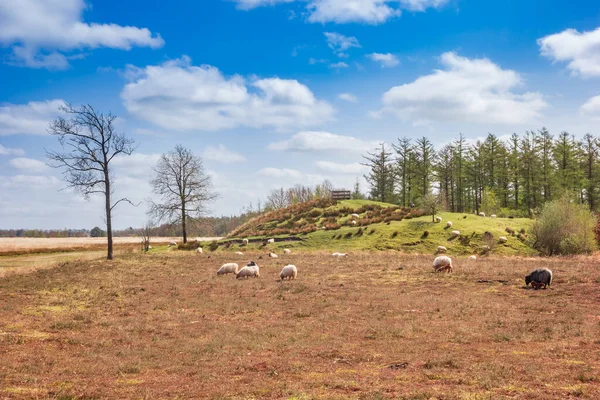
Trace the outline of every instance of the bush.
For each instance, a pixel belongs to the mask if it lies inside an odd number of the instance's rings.
[[[585,205],[575,203],[566,196],[562,198],[545,204],[538,218],[533,225],[532,233],[535,240],[534,247],[544,255],[568,255],[590,253],[596,250],[594,231],[596,224],[596,218]],[[522,229],[520,237],[525,233]]]
[[[216,251],[218,249],[219,245],[217,241],[213,241],[209,246],[209,250],[212,252]]]
[[[421,237],[423,239],[427,238],[429,235],[430,234],[429,231],[424,231]]]

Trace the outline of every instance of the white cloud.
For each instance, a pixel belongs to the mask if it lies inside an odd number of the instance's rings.
[[[307,7],[311,13],[308,19],[309,22],[324,23],[331,22],[340,23],[362,22],[370,24],[379,24],[384,22],[393,17],[400,15],[400,10],[390,6],[393,2],[388,0],[312,0]]]
[[[356,37],[350,37],[334,32],[323,32],[327,40],[328,46],[332,49],[334,53],[340,57],[347,57],[345,51],[351,48],[359,48],[361,47]]]
[[[330,64],[330,66],[328,67],[335,69],[341,69],[350,67],[344,62],[337,62],[339,63]]]
[[[220,144],[216,146],[207,146],[203,154],[203,158],[206,160],[214,161],[227,164],[232,163],[238,163],[246,161],[246,157],[238,153],[232,151],[227,149],[224,145]]]
[[[23,149],[15,148],[7,148],[0,144],[0,155],[17,156],[21,156],[25,154],[24,150]]]
[[[326,161],[317,161],[316,165],[319,170],[330,173],[343,174],[354,174],[352,175],[362,174],[368,171],[370,169],[359,163],[349,163],[345,164]]]
[[[595,30],[581,33],[574,29],[570,29],[538,39],[538,43],[542,55],[556,61],[568,62],[568,67],[574,74],[578,74],[585,77],[596,76],[600,76],[600,27]]]
[[[264,168],[260,170],[257,173],[263,176],[275,178],[298,178],[302,177],[302,173],[298,171],[293,169],[281,168]]]
[[[50,100],[41,102],[32,102],[22,105],[17,105],[11,104],[0,106],[0,136],[19,134],[46,134],[49,123],[53,119],[59,114],[58,108],[65,103],[61,100]]]
[[[160,157],[160,154],[154,154],[134,153],[130,155],[120,155],[114,158],[111,163],[118,175],[133,178],[138,178],[150,180],[150,179],[153,174],[153,169],[156,165]]]
[[[382,67],[394,67],[400,64],[398,58],[394,55],[390,53],[384,53],[386,54],[378,53],[372,53],[365,56],[376,62],[380,63]]]
[[[82,15],[86,5],[85,0],[19,0],[17,1],[0,1],[0,43],[13,49],[12,62],[16,64],[34,68],[62,69],[68,67],[68,59],[83,57],[79,54],[66,56],[63,52],[104,47],[125,50],[129,50],[135,46],[157,48],[163,46],[164,40],[158,35],[154,35],[146,28],[109,24],[87,23],[82,20]]]
[[[29,158],[20,157],[18,158],[14,158],[9,161],[9,164],[14,168],[22,170],[26,170],[29,172],[41,172],[45,171],[48,167],[45,163],[38,160],[33,159]]]
[[[402,8],[412,11],[418,12],[416,11],[422,12],[429,8],[439,8],[443,6],[449,2],[449,0],[400,0]]]
[[[518,94],[513,92],[514,88],[523,85],[522,77],[514,70],[504,70],[488,59],[469,59],[451,52],[441,55],[441,61],[445,69],[435,71],[431,74],[419,78],[413,82],[391,88],[383,96],[384,108],[375,114],[392,113],[404,120],[409,120],[416,124],[426,124],[435,121],[458,121],[476,123],[519,124],[535,121],[547,104],[541,94],[529,92]]]
[[[338,98],[345,101],[354,103],[358,102],[358,98],[354,95],[350,93],[342,93],[338,95]]]
[[[326,63],[329,61],[326,59],[316,59],[311,57],[309,60],[309,64],[312,65]]]
[[[415,12],[422,12],[429,8],[439,8],[448,3],[449,0],[296,0],[298,2],[307,2],[308,18],[308,22],[317,23],[325,23],[332,22],[340,24],[347,23],[364,23],[374,25],[384,23],[390,19],[401,15],[400,8],[405,9]],[[270,6],[282,3],[291,3],[295,0],[232,0],[238,4],[238,8],[246,10],[262,6]]]
[[[237,4],[238,9],[247,10],[263,6],[272,6],[277,4],[286,3],[291,3],[297,0],[234,0]]]
[[[269,128],[282,131],[292,128],[318,125],[332,119],[334,109],[327,102],[317,99],[308,87],[295,80],[287,80],[278,78],[256,79],[249,82],[237,75],[227,79],[217,68],[208,65],[192,66],[189,58],[184,56],[180,59],[169,61],[157,66],[148,66],[142,69],[130,67],[131,70],[136,70],[134,82],[126,84],[121,94],[126,109],[135,116],[165,129],[181,131],[214,131],[238,127]]]
[[[269,144],[268,148],[271,150],[297,152],[325,152],[334,150],[360,154],[372,150],[379,145],[380,141],[365,141],[354,137],[338,135],[327,132],[318,132],[308,131],[295,134],[290,139]]]
[[[600,119],[600,94],[599,96],[595,96],[589,99],[586,103],[581,106],[580,110],[583,115],[589,116],[595,119]]]

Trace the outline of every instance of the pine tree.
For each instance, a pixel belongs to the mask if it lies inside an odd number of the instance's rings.
[[[598,139],[592,135],[587,133],[580,142],[580,146],[582,153],[582,163],[581,168],[584,172],[585,180],[584,179],[585,195],[586,201],[592,211],[596,211],[598,191],[597,188],[599,183],[598,176],[598,167],[599,145]]]
[[[394,184],[394,168],[391,156],[391,152],[386,151],[385,144],[381,143],[380,148],[372,153],[367,151],[367,156],[363,156],[367,162],[362,164],[369,167],[371,169],[368,175],[364,175],[370,187],[370,197],[382,202],[393,202]]]
[[[412,163],[414,150],[410,139],[406,137],[398,140],[398,144],[392,146],[396,153],[396,168],[395,175],[400,197],[400,204],[405,207],[411,204],[410,197],[410,181],[412,174]]]

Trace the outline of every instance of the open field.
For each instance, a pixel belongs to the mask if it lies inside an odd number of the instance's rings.
[[[100,238],[0,238],[0,256],[5,255],[12,255],[42,253],[95,250],[106,249],[107,238],[98,237]],[[139,246],[142,237],[114,237],[113,241],[115,248],[122,247],[132,247]],[[155,237],[151,238],[151,243],[168,243],[171,241],[181,242],[181,237]],[[212,240],[220,238],[199,238],[203,240]]]
[[[395,252],[359,253],[338,261],[325,253],[295,254],[277,259],[258,259],[257,253],[238,256],[222,253],[198,256],[180,250],[147,255],[123,254],[116,261],[94,260],[70,261],[56,268],[0,278],[0,398],[30,398],[93,399],[98,398],[377,399],[529,399],[600,398],[600,259],[594,257],[570,259],[487,258],[473,262],[457,258],[454,274],[433,274],[430,256],[404,256]],[[241,281],[229,276],[216,277],[215,271],[223,262],[237,260],[240,264],[254,258],[261,267],[261,278]],[[556,275],[550,290],[525,290],[523,277],[531,268],[544,266],[552,268]],[[282,283],[276,280],[282,265],[289,262],[299,266],[298,280]]]

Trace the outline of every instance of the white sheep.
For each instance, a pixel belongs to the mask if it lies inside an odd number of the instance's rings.
[[[236,279],[242,278],[253,277],[257,278],[260,277],[259,266],[253,261],[252,261],[238,271],[236,275]]]
[[[478,258],[474,255],[472,255],[467,258],[470,260],[475,260]]]
[[[291,254],[292,252],[290,249],[286,248],[283,250],[285,254]]]
[[[435,272],[440,272],[445,271],[449,273],[452,272],[452,261],[450,257],[444,256],[440,256],[434,259],[433,266]]]
[[[499,237],[499,242],[501,243],[505,243],[507,242],[507,238],[503,236]]]
[[[274,258],[278,258],[277,254],[270,252],[266,254],[269,256],[267,257]]]
[[[460,236],[460,231],[456,230],[453,230],[451,233],[452,237],[456,237]]]
[[[448,221],[446,225],[448,228],[452,227],[453,223],[450,221]]]
[[[337,257],[346,257],[349,255],[345,253],[334,252],[333,254],[332,252],[332,256]]]
[[[357,221],[353,220],[351,222],[352,225],[357,225]]]
[[[244,245],[248,245],[249,241],[248,239],[243,239],[242,241]]]
[[[490,251],[491,249],[489,245],[483,245],[482,248],[483,251]]]
[[[360,217],[359,214],[354,213],[350,215],[352,216],[351,217],[355,219],[358,219]]]
[[[173,241],[172,240],[169,244],[169,246],[177,246],[177,242]]]
[[[483,217],[485,217],[485,213],[483,212],[479,212],[478,216]]]
[[[218,271],[217,270],[217,275],[223,275],[231,273],[235,274],[239,273],[238,272],[239,267],[237,263],[227,263],[223,265],[222,265]]]
[[[203,253],[203,249],[200,247],[199,246],[196,250],[196,254],[201,254]]]
[[[267,242],[268,244],[275,243],[275,239],[273,238],[271,238],[267,240]]]
[[[447,250],[448,249],[444,246],[438,246],[437,248],[437,252],[440,253],[445,253]]]
[[[490,218],[494,218],[498,217],[494,214],[490,215]]]
[[[438,223],[442,222],[442,218],[438,216],[435,217],[435,222]]]
[[[284,277],[289,279],[287,280],[296,279],[297,275],[297,267],[294,265],[286,265],[282,270],[280,274],[280,279],[284,281]]]
[[[153,248],[150,244],[148,247],[148,249],[152,249]]]
[[[243,255],[243,253],[239,251],[235,252],[236,255]]]

